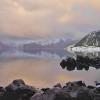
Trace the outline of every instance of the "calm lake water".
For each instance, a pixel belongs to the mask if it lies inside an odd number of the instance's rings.
[[[5,86],[7,85],[15,79],[22,79],[28,84],[32,85],[36,87],[42,88],[43,87],[50,87],[56,84],[57,83],[61,83],[63,84],[69,81],[82,80],[86,82],[88,84],[94,84],[94,81],[97,80],[99,81],[100,79],[99,74],[100,76],[100,70],[97,70],[91,67],[89,71],[81,70],[83,71],[76,71],[78,70],[71,71],[63,70],[60,65],[61,60],[66,57],[69,56],[73,56],[67,52],[63,50],[57,50],[57,53],[43,51],[39,52],[28,53],[13,51],[15,52],[6,52],[2,54],[1,53],[0,60],[0,84],[1,86]]]

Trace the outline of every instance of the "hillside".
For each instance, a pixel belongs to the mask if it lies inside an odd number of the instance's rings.
[[[84,47],[89,46],[93,46],[100,47],[100,31],[96,31],[94,32],[93,32],[87,35],[77,43],[76,43],[75,47],[80,46],[86,46]]]

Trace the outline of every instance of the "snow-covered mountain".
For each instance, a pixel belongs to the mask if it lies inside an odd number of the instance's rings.
[[[96,52],[100,52],[100,31],[94,31],[96,32],[91,32],[91,33],[87,35],[83,38],[77,43],[73,45],[69,46],[65,49],[67,49],[67,51],[72,52],[91,52],[89,53]]]
[[[42,52],[47,52],[47,53],[59,55],[61,57],[65,56],[66,55],[66,51],[64,51],[64,48],[70,44],[72,44],[76,42],[70,39],[64,39],[60,38],[62,39],[47,40],[36,40],[32,39],[16,38],[4,38],[6,37],[2,38],[0,36],[0,54],[3,53],[1,54],[5,54],[9,56],[10,53],[10,55],[13,54],[20,55],[20,52],[22,55],[24,51],[24,53],[32,54],[30,55],[35,54],[40,54]]]
[[[96,31],[94,32],[93,32],[87,35],[76,44],[75,47],[81,46],[85,47],[89,46],[93,46],[100,47],[100,31]]]

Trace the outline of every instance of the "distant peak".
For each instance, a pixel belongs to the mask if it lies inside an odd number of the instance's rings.
[[[90,33],[91,35],[96,34],[96,35],[100,35],[100,30],[96,31],[94,31]]]

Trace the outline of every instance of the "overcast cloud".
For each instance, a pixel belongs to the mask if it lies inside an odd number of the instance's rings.
[[[99,20],[100,16],[100,12],[99,14],[100,8],[100,0],[0,0],[0,34],[3,35],[8,35],[22,37],[32,37],[37,39],[40,38],[58,38],[72,36],[76,37],[80,37],[85,34],[92,31],[99,30],[100,26]]]

